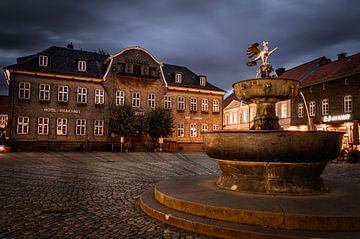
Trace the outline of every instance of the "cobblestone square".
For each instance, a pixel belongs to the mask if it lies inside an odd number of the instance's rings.
[[[25,152],[19,153],[0,154],[0,238],[185,238],[208,238],[201,235],[174,228],[145,215],[138,206],[138,199],[143,192],[152,187],[158,182],[171,177],[218,174],[219,170],[215,160],[208,157],[202,153],[83,153],[68,152],[64,153],[55,152],[38,153]],[[329,164],[323,175],[324,180],[340,180],[349,183],[360,184],[360,165],[334,161]]]

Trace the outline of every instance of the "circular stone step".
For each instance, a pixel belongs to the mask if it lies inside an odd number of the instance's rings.
[[[255,225],[263,227],[315,231],[360,231],[360,187],[352,185],[344,185],[337,182],[327,181],[330,191],[321,195],[301,196],[286,196],[272,195],[252,194],[235,192],[222,189],[216,186],[217,176],[210,176],[200,177],[196,177],[178,178],[160,182],[155,188],[154,198],[161,204],[169,208],[186,213],[212,219],[244,224]]]

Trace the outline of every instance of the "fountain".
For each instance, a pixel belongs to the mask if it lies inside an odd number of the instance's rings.
[[[249,58],[259,54],[253,61],[248,62],[249,66],[256,65],[257,60],[263,60],[256,73],[262,77],[237,82],[233,85],[235,94],[239,99],[249,101],[256,104],[257,108],[253,126],[248,131],[230,130],[223,130],[203,133],[205,152],[211,157],[217,159],[221,174],[217,179],[211,176],[175,179],[159,183],[156,187],[143,195],[140,201],[141,208],[148,214],[171,225],[217,237],[236,238],[360,238],[360,189],[352,186],[333,183],[328,188],[320,176],[328,162],[337,158],[341,147],[343,132],[309,131],[287,131],[282,129],[275,114],[275,102],[289,99],[299,94],[300,82],[292,79],[278,78],[268,60],[269,55],[276,50],[268,51],[268,42],[263,42],[263,49],[259,51],[257,42],[247,49]],[[346,205],[337,204],[346,201]]]

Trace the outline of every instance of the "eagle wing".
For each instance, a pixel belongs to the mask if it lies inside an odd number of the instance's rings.
[[[255,43],[251,45],[247,50],[247,54],[248,58],[250,58],[257,54],[259,54],[261,51],[258,49],[259,43]]]

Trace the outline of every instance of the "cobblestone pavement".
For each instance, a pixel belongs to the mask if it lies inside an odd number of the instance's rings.
[[[157,182],[175,176],[186,176],[210,174],[218,174],[218,168],[215,160],[208,157],[202,153],[173,154],[167,153],[80,153],[69,152],[65,153],[47,152],[49,153],[18,153],[0,154],[0,238],[169,238],[181,238],[185,239],[208,238],[204,236],[175,228],[158,221],[144,214],[138,206],[138,200],[141,194]],[[331,162],[324,173],[324,178],[360,184],[360,164],[352,164],[341,162]]]

